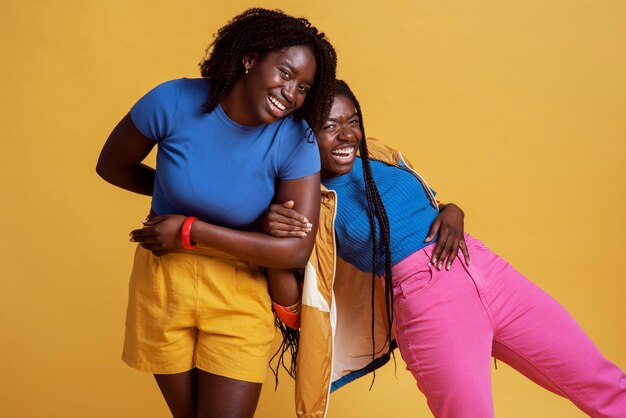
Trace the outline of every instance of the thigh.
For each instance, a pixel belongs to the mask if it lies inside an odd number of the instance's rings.
[[[573,318],[557,301],[488,249],[481,243],[477,241],[478,251],[482,252],[482,256],[471,258],[485,284],[488,312],[494,324],[494,337],[493,356],[507,363],[541,386],[569,399],[587,414],[594,416],[626,416],[626,378],[621,370],[602,356],[598,349]]]
[[[193,369],[182,373],[163,375],[154,375],[163,396],[174,418],[196,418],[197,414],[197,370]]]
[[[501,310],[506,313],[500,321],[494,340],[494,356],[504,361],[541,386],[569,399],[579,408],[590,416],[617,417],[626,417],[626,377],[620,369],[602,356],[599,350],[573,318],[559,303],[546,293],[521,277],[520,281],[512,292],[514,299],[508,298],[510,307]]]
[[[260,383],[265,380],[272,343],[275,335],[275,325],[265,276],[260,268],[243,261],[234,259],[208,259],[200,268],[204,279],[199,285],[197,298],[198,308],[197,318],[198,334],[195,362],[197,368],[209,373],[237,380]]]
[[[213,374],[199,370],[198,373],[198,410],[197,414],[198,418],[249,418],[253,417],[257,406],[261,390],[262,384],[238,380]]]
[[[425,396],[434,415],[438,417],[493,417],[493,404],[491,392],[490,362],[492,346],[492,328],[481,299],[480,292],[473,279],[457,260],[449,271],[439,269],[417,262],[411,274],[394,279],[394,311],[396,315],[395,327],[396,337],[402,356]]]
[[[197,278],[194,266],[195,256],[191,254],[171,253],[158,258],[149,251],[137,246],[129,288],[129,299],[126,318],[126,332],[122,359],[134,368],[156,374],[175,374],[190,370],[194,367],[193,363],[197,330],[195,324],[195,290]]]

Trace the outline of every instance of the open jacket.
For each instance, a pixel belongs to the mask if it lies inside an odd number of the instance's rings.
[[[306,267],[303,288],[299,350],[297,360],[296,387],[296,412],[298,417],[321,418],[326,416],[331,392],[385,364],[389,360],[388,347],[385,343],[388,327],[385,311],[384,289],[380,280],[373,280],[372,274],[361,271],[337,257],[334,226],[337,204],[337,194],[322,185],[321,207],[318,231],[313,251]],[[434,195],[426,183],[398,151],[393,150],[374,138],[367,138],[370,159],[380,161],[412,172],[425,190],[434,207],[438,208]],[[372,357],[372,331],[371,286],[375,286],[374,321],[374,339],[376,343],[376,356]]]

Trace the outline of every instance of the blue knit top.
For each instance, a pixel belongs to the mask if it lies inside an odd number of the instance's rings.
[[[253,229],[256,222],[270,204],[274,195],[277,181],[297,179],[316,173],[320,168],[319,151],[313,137],[308,135],[309,127],[305,121],[296,119],[291,115],[268,125],[246,126],[231,120],[219,104],[210,114],[202,110],[212,88],[208,80],[200,78],[174,80],[163,83],[149,92],[134,105],[130,113],[135,126],[143,135],[158,142],[156,173],[151,207],[158,215],[171,214],[194,215],[204,221],[237,229]]]
[[[438,215],[437,209],[433,207],[422,185],[410,171],[377,161],[371,160],[372,173],[385,207],[388,216],[390,227],[391,251],[392,265],[396,264],[414,252],[430,244],[424,242],[433,221]],[[371,273],[373,259],[371,226],[368,214],[362,160],[357,158],[351,171],[339,177],[321,180],[325,187],[337,193],[337,212],[335,224],[338,246],[338,256],[363,271]],[[384,272],[384,251],[379,226],[376,222],[378,251],[376,273],[380,275]]]

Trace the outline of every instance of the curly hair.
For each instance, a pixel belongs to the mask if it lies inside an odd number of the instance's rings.
[[[234,82],[244,71],[242,60],[246,54],[257,54],[261,60],[270,52],[294,46],[308,46],[315,57],[317,68],[313,85],[302,107],[295,112],[294,117],[306,120],[313,132],[317,132],[325,121],[332,106],[334,83],[337,59],[335,50],[326,38],[324,33],[318,31],[307,19],[292,17],[279,10],[271,10],[260,8],[251,8],[235,17],[219,30],[206,51],[205,57],[200,63],[201,75],[211,81],[212,87],[208,100],[204,106],[205,112],[210,113],[228,93]]]

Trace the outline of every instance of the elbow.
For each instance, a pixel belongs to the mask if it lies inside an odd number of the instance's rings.
[[[293,264],[295,265],[290,268],[305,268],[309,260],[310,254],[310,252],[304,253],[305,252],[300,252],[295,258],[294,256]]]
[[[101,155],[96,164],[96,172],[100,177],[106,181],[109,181],[110,176],[109,175],[110,171],[107,166],[103,160],[102,156]]]
[[[119,178],[119,170],[114,166],[110,164],[101,157],[96,164],[96,172],[98,176],[107,182],[112,184],[116,184],[115,181],[116,178]]]
[[[312,246],[305,246],[307,247],[299,246],[294,246],[293,250],[288,252],[289,254],[286,260],[289,265],[284,268],[291,269],[298,269],[306,267],[310,257],[312,250]]]
[[[106,180],[106,171],[99,162],[96,165],[96,172],[102,179]]]
[[[101,178],[107,182],[113,184],[113,179],[111,175],[111,171],[106,168],[102,164],[98,163],[96,166],[96,172],[99,176]]]

